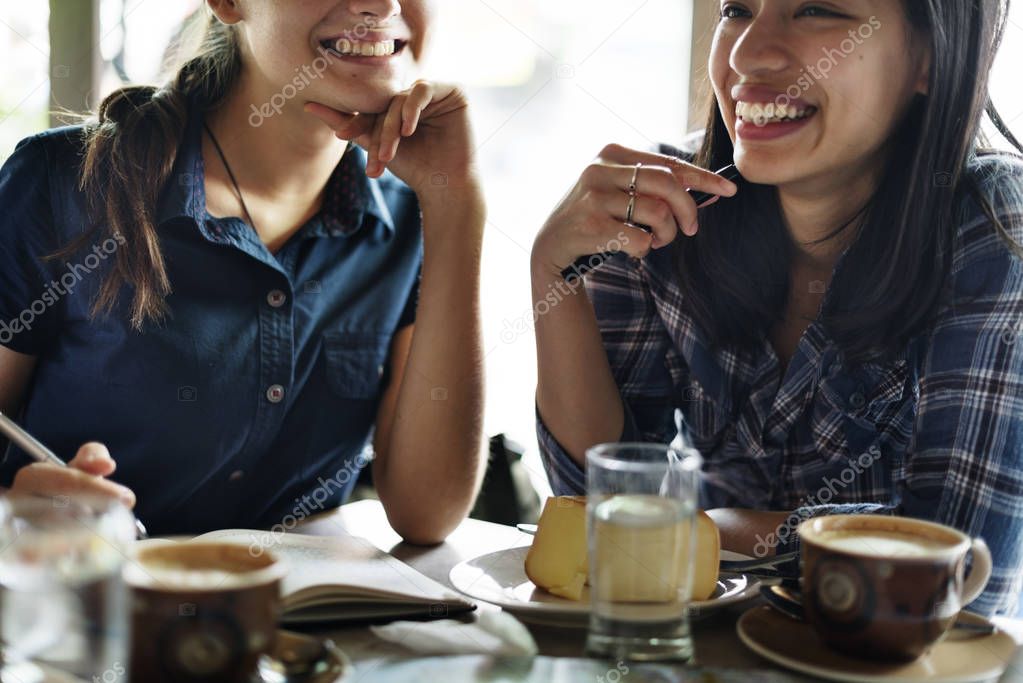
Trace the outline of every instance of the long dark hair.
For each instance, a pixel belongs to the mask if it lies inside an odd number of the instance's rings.
[[[111,311],[126,284],[131,290],[129,313],[131,327],[140,331],[146,321],[159,321],[167,314],[166,296],[172,291],[156,225],[157,202],[171,174],[186,128],[190,99],[200,108],[213,108],[225,98],[241,71],[241,57],[234,27],[220,22],[207,7],[193,18],[198,29],[197,45],[171,79],[163,87],[131,86],[118,89],[101,101],[95,121],[83,127],[85,138],[80,187],[87,199],[90,224],[94,227],[49,258],[65,258],[96,237],[96,231],[102,229],[110,236],[121,236],[125,245],[117,250],[112,269],[106,274],[92,308],[93,316]]]
[[[1007,21],[1010,0],[903,0],[910,26],[930,38],[931,62],[928,96],[917,95],[890,140],[888,161],[877,190],[857,221],[857,233],[832,281],[822,322],[848,360],[862,361],[894,353],[929,323],[939,305],[949,276],[957,220],[956,206],[966,192],[975,196],[995,228],[1019,251],[993,207],[979,194],[964,169],[983,141],[980,126],[985,111],[1000,133],[1018,149],[1022,149],[995,109],[988,94],[988,76]],[[704,208],[700,223],[714,228],[700,231],[694,240],[678,240],[678,274],[689,312],[718,348],[754,349],[784,316],[789,294],[789,268],[794,246],[783,222],[776,187],[746,183],[738,197]],[[705,168],[719,168],[732,163],[734,148],[716,102],[712,99],[710,119],[695,163]]]

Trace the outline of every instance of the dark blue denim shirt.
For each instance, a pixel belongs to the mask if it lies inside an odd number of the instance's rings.
[[[82,142],[81,127],[50,130],[22,141],[0,171],[0,344],[38,359],[19,421],[66,460],[89,439],[105,442],[119,465],[113,479],[132,488],[138,496],[137,512],[153,533],[197,532],[220,527],[285,525],[345,501],[370,454],[365,452],[388,376],[389,345],[397,330],[414,322],[422,249],[419,208],[414,193],[396,177],[366,178],[364,152],[352,147],[330,178],[322,210],[272,255],[251,227],[238,218],[213,218],[206,212],[200,114],[193,111],[171,177],[158,202],[158,230],[172,288],[167,321],[134,332],[128,321],[129,290],[124,290],[113,313],[91,320],[89,307],[126,236],[91,238],[78,254],[62,260],[42,259],[87,230],[84,198],[78,188]],[[27,457],[12,446],[0,470],[0,484],[9,485]]]

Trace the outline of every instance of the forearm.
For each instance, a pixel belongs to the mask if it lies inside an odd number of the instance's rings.
[[[542,266],[533,263],[532,282],[538,369],[537,406],[547,428],[574,460],[583,465],[586,448],[598,443],[616,441],[621,437],[624,424],[624,411],[620,395],[609,365],[593,308],[579,279],[571,286],[555,274],[546,272]]]
[[[404,377],[400,387],[384,463],[375,473],[376,486],[393,527],[408,540],[423,543],[440,542],[470,511],[484,472],[482,428],[484,386],[479,297],[480,259],[485,208],[474,191],[468,200],[456,195],[451,201],[423,202],[424,257],[416,323]]]
[[[719,508],[706,511],[720,531],[723,549],[755,557],[765,556],[763,539],[776,537],[778,529],[791,517],[791,512],[770,512],[733,508]],[[768,554],[773,554],[776,545],[768,548]]]

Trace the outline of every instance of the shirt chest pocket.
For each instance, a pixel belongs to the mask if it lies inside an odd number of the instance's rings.
[[[327,383],[331,391],[340,398],[372,400],[378,398],[389,380],[388,355],[390,335],[380,333],[345,332],[324,333],[323,345]]]
[[[821,381],[813,412],[813,434],[819,451],[846,455],[863,451],[879,437],[899,415],[907,398],[908,367],[906,361],[901,359],[887,364],[867,363],[850,372],[840,372]]]

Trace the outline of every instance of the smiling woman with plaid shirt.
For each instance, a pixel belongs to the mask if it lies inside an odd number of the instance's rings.
[[[981,151],[980,123],[984,112],[1018,149],[987,97],[988,73],[1000,40],[1005,2],[846,0],[818,4],[781,0],[724,1],[709,65],[715,98],[701,148],[694,155],[663,147],[657,155],[609,145],[555,211],[533,245],[533,297],[544,301],[553,288],[573,290],[537,320],[539,438],[555,493],[585,491],[584,453],[594,443],[618,440],[668,442],[682,435],[705,457],[701,505],[710,510],[727,549],[760,555],[795,545],[795,523],[810,516],[840,512],[892,514],[935,520],[987,540],[996,564],[987,590],[970,608],[985,613],[1015,613],[1023,579],[1023,412],[1023,164],[1017,156]],[[622,251],[587,276],[584,289],[562,281],[562,270],[600,245],[619,244]],[[744,178],[737,185],[704,171],[734,162]],[[686,187],[722,197],[698,211]]]

